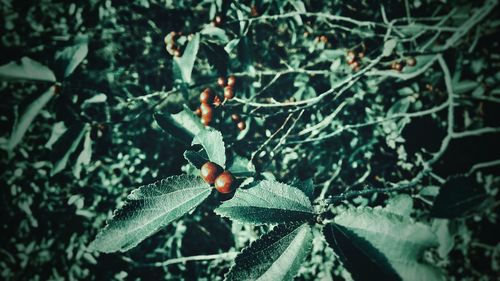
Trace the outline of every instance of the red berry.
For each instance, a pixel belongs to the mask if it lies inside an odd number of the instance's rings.
[[[201,92],[200,97],[200,102],[202,103],[206,103],[208,104],[213,102],[214,96],[214,95],[211,89],[209,88],[207,88]]]
[[[237,126],[240,131],[242,131],[246,129],[246,123],[243,121],[241,121],[237,123]]]
[[[178,48],[177,47],[174,51],[174,56],[177,57],[181,57],[182,55],[182,53],[180,49]]]
[[[203,115],[201,119],[201,123],[205,126],[209,126],[212,120],[212,115]]]
[[[236,77],[234,76],[229,76],[228,78],[227,85],[233,87],[236,83]]]
[[[234,96],[233,88],[230,86],[226,86],[224,89],[224,97],[228,100],[232,99]]]
[[[201,108],[199,107],[194,111],[196,112],[194,112],[196,116],[201,117],[202,115]]]
[[[214,185],[216,189],[221,193],[226,194],[231,192],[233,188],[232,189],[233,182],[234,184],[235,179],[232,174],[228,171],[227,170],[223,172],[215,179],[215,181]]]
[[[201,103],[203,104],[200,104],[200,108],[202,115],[205,115],[213,113],[213,109],[210,104],[205,103]]]
[[[399,72],[402,71],[403,67],[403,65],[399,62],[396,61],[392,63],[391,66],[392,69]]]
[[[217,83],[220,87],[224,87],[226,85],[226,81],[224,77],[220,77],[217,79]]]
[[[360,63],[357,61],[355,61],[350,64],[351,68],[355,71],[359,71],[360,67]]]
[[[232,113],[231,118],[234,122],[237,122],[241,120],[241,118],[239,114],[233,114]]]
[[[222,102],[220,97],[217,95],[214,97],[213,104],[216,108],[217,107],[220,106]]]
[[[351,50],[347,52],[347,54],[346,59],[348,64],[352,64],[355,61],[356,55],[354,51]]]
[[[414,57],[410,57],[406,59],[406,64],[411,67],[415,66],[417,62],[416,63],[416,59]]]
[[[207,183],[212,184],[214,183],[221,170],[219,166],[216,164],[212,162],[206,162],[201,168],[200,170],[201,176]]]

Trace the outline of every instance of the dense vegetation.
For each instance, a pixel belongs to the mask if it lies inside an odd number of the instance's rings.
[[[3,1],[0,7],[3,22],[0,31],[0,89],[3,98],[0,114],[1,196],[0,275],[3,280],[38,280],[79,279],[112,280],[255,279],[261,275],[271,280],[295,278],[299,280],[421,280],[497,280],[500,275],[500,220],[499,215],[500,159],[500,71],[498,1],[402,1],[314,1],[310,0],[198,1],[135,0],[127,2],[94,0],[90,1]],[[214,162],[212,180],[202,181],[199,170],[206,161]],[[166,213],[147,232],[141,223],[155,217],[159,208]],[[224,167],[233,175],[216,182]],[[135,237],[126,234],[133,226],[141,229]],[[162,194],[163,201],[154,200],[154,193]]]

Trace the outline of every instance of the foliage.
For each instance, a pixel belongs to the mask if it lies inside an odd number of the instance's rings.
[[[500,154],[497,148],[500,131],[498,53],[498,1],[364,1],[349,3],[342,1],[171,1],[137,0],[126,4],[95,0],[83,3],[44,1],[30,5],[5,0],[1,7],[4,22],[1,32],[0,88],[4,97],[0,118],[1,133],[2,232],[0,248],[0,276],[6,280],[102,279],[107,280],[207,279],[212,280],[368,280],[495,280],[500,273],[498,198]],[[196,113],[200,92],[209,87],[220,98],[224,90],[215,83],[220,78],[235,77],[234,97],[212,106],[214,119],[205,127]],[[210,160],[236,177],[232,194],[220,194],[199,176],[200,167]]]

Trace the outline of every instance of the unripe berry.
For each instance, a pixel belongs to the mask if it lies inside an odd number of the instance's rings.
[[[234,96],[233,88],[230,86],[226,86],[224,89],[224,97],[228,100],[232,99]]]
[[[220,87],[224,87],[226,85],[226,81],[224,77],[220,77],[217,79],[217,83]]]
[[[214,95],[211,89],[209,88],[207,88],[201,92],[200,97],[200,102],[202,103],[206,103],[208,104],[213,102],[214,96]]]
[[[417,62],[416,63],[416,59],[414,57],[410,57],[406,59],[406,64],[411,67],[415,66]]]
[[[236,83],[236,77],[234,76],[229,76],[228,78],[227,85],[233,87]]]
[[[200,172],[201,176],[207,183],[212,184],[214,183],[216,179],[219,175],[221,171],[220,167],[216,164],[212,162],[207,162],[201,167]]]
[[[226,170],[227,171],[222,172],[215,180],[214,184],[216,189],[221,193],[226,194],[231,192],[233,188],[233,184],[235,180],[233,176],[230,172]]]
[[[238,122],[237,126],[240,131],[242,131],[246,129],[246,123],[243,121],[239,121],[241,122]]]

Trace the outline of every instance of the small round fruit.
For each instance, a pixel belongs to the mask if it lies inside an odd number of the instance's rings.
[[[348,64],[353,64],[351,63],[355,62],[356,56],[355,52],[351,50],[347,52],[346,59]]]
[[[221,25],[223,20],[222,21],[222,17],[220,15],[216,15],[213,21],[214,25],[217,26]]]
[[[212,115],[204,115],[206,116],[202,116],[201,119],[201,123],[205,126],[209,126],[212,120]]]
[[[320,41],[324,43],[327,43],[328,42],[328,38],[324,35],[321,35],[320,37]]]
[[[236,82],[236,77],[234,76],[229,76],[228,78],[227,85],[232,87],[235,86]]]
[[[235,113],[236,114],[232,114],[231,117],[231,119],[235,122],[239,122],[241,119],[240,115]]]
[[[181,57],[182,55],[182,53],[180,49],[178,48],[177,47],[174,51],[174,56],[177,57]]]
[[[201,92],[200,97],[200,102],[202,103],[206,103],[208,104],[213,102],[214,96],[214,95],[211,89],[209,88],[207,88]]]
[[[402,71],[403,67],[403,65],[399,62],[395,61],[397,62],[394,62],[391,64],[391,68],[394,70],[399,72]]]
[[[243,121],[241,121],[237,123],[237,126],[240,131],[242,131],[246,129],[246,123]]]
[[[359,54],[358,52],[358,56],[361,60],[362,59],[365,57],[365,53],[364,52],[360,52]]]
[[[213,113],[213,109],[210,104],[205,103],[201,103],[203,104],[200,104],[200,108],[202,116],[203,115],[211,114]]]
[[[406,64],[411,67],[415,66],[417,62],[416,63],[416,59],[414,57],[410,57],[406,59]]]
[[[226,81],[224,77],[219,77],[217,80],[217,84],[221,87],[227,86],[226,85]]]
[[[217,177],[220,173],[220,167],[216,164],[212,162],[207,162],[201,167],[200,172],[201,176],[207,183],[212,184],[214,183]]]
[[[355,71],[358,71],[360,68],[360,63],[357,61],[355,61],[350,64],[351,68]]]
[[[233,176],[230,172],[226,170],[227,171],[222,172],[215,180],[214,184],[216,189],[221,193],[226,194],[231,192],[233,188],[233,184],[235,180]]]
[[[230,86],[226,86],[224,89],[224,95],[225,99],[229,100],[233,98],[234,96],[234,92],[232,87]]]

